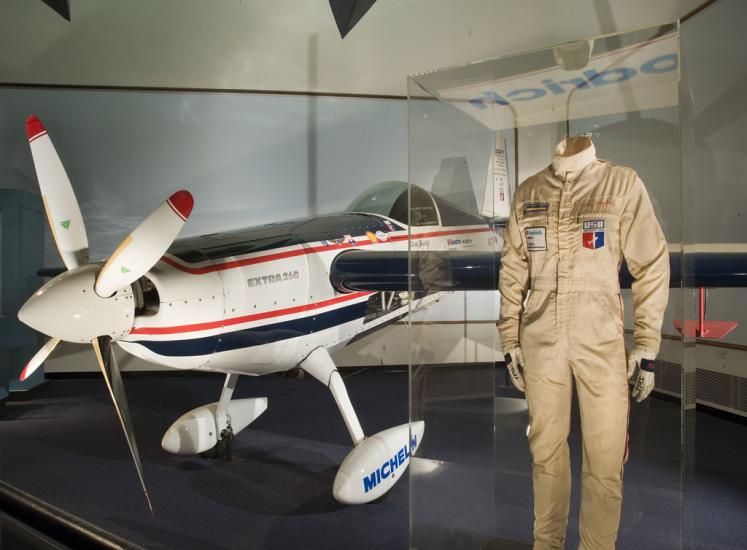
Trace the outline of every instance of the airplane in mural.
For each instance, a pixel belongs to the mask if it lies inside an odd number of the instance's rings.
[[[390,291],[348,289],[340,259],[359,267],[357,252],[375,250],[407,258],[408,245],[420,251],[439,251],[499,248],[499,238],[486,218],[467,211],[420,188],[399,181],[376,185],[357,198],[345,212],[174,241],[192,212],[194,201],[189,191],[177,191],[139,225],[104,262],[90,263],[86,230],[72,186],[52,142],[40,120],[32,116],[27,119],[27,132],[47,217],[58,250],[67,269],[48,281],[19,309],[19,320],[51,338],[21,371],[22,381],[37,369],[60,342],[91,343],[133,457],[142,488],[150,504],[122,381],[112,344],[141,359],[173,369],[195,369],[225,373],[226,379],[219,401],[191,410],[175,421],[162,438],[162,449],[180,455],[230,451],[230,440],[266,410],[267,398],[231,399],[239,375],[257,376],[300,368],[329,387],[354,444],[334,479],[333,494],[340,503],[365,503],[384,495],[400,478],[423,437],[424,422],[409,422],[366,438],[330,353],[361,335],[403,317],[413,307],[422,307],[438,298],[438,292],[409,293],[401,281]],[[364,263],[368,272],[377,266]]]

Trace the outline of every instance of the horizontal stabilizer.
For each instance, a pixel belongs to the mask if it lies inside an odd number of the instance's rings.
[[[733,331],[738,326],[738,322],[730,321],[710,321],[686,320],[684,323],[684,329],[682,320],[674,320],[673,323],[678,332],[689,338],[721,339]]]

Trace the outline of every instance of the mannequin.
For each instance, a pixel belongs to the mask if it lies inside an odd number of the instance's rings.
[[[597,159],[594,145],[588,137],[568,137],[557,145],[550,166],[521,183],[514,197],[502,255],[499,283],[501,306],[498,328],[512,381],[526,396],[530,416],[529,444],[533,459],[534,523],[535,550],[563,549],[568,515],[571,479],[567,439],[570,429],[571,393],[575,383],[580,409],[583,440],[583,464],[580,524],[580,548],[590,550],[614,549],[616,540],[622,499],[622,468],[626,459],[629,400],[628,378],[634,380],[633,398],[646,399],[654,384],[654,359],[659,349],[661,325],[668,298],[669,268],[668,246],[643,184],[634,170]],[[623,256],[635,280],[632,286],[635,315],[634,348],[626,359],[618,269]]]

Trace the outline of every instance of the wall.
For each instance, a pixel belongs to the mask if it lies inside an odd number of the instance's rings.
[[[65,165],[77,195],[89,236],[93,259],[107,257],[122,237],[177,188],[190,189],[197,207],[181,235],[186,236],[340,210],[366,188],[381,181],[407,179],[405,101],[238,94],[165,93],[0,89],[0,186],[38,191],[25,131],[25,116],[34,113],[44,122]],[[48,260],[59,266],[54,253]]]
[[[187,87],[405,95],[405,75],[428,70],[543,47],[551,44],[672,21],[700,4],[703,0],[594,0],[535,0],[529,3],[512,0],[379,0],[344,41],[340,38],[327,0],[158,0],[76,0],[71,2],[72,22],[68,23],[38,0],[5,0],[0,3],[0,77],[0,82]]]

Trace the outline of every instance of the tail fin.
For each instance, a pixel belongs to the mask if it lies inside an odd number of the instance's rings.
[[[495,148],[490,155],[481,215],[491,219],[494,223],[503,224],[509,219],[511,201],[505,138],[497,132]]]

